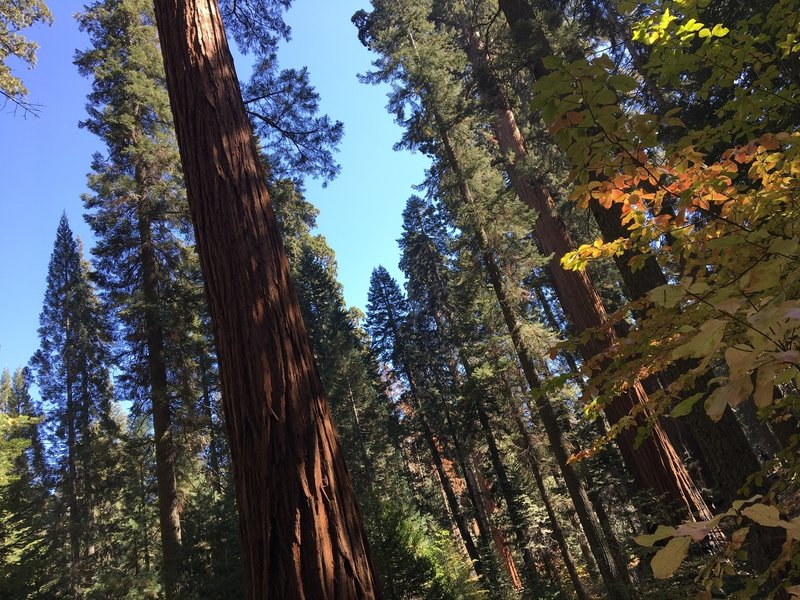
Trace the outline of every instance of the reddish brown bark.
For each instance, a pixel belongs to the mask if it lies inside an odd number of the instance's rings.
[[[372,599],[381,597],[370,558],[364,529],[290,279],[288,264],[268,195],[265,176],[247,118],[216,0],[155,0],[156,17],[195,233],[216,338],[225,413],[236,484],[246,596],[251,599]]]
[[[501,562],[502,567],[506,573],[513,588],[518,591],[522,589],[522,580],[510,549],[502,531],[490,519],[496,510],[496,505],[492,497],[492,492],[489,484],[481,472],[474,457],[470,457],[472,465],[471,473],[475,477],[480,493],[482,505],[479,509],[483,512],[490,526],[493,544]]]

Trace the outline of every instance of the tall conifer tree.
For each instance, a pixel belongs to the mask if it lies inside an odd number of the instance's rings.
[[[102,0],[91,4],[79,18],[80,27],[88,32],[93,47],[75,55],[80,72],[93,80],[87,108],[90,117],[81,124],[101,138],[106,146],[106,155],[95,155],[89,185],[93,193],[86,196],[87,219],[99,240],[93,251],[102,288],[122,333],[122,351],[125,358],[126,384],[131,397],[150,405],[155,443],[163,581],[168,599],[176,598],[180,590],[182,541],[176,424],[177,398],[182,396],[180,387],[188,375],[179,373],[178,362],[187,347],[185,309],[191,310],[192,301],[186,299],[186,288],[200,285],[191,281],[191,253],[187,239],[188,222],[181,177],[151,4],[143,0]]]
[[[66,217],[61,217],[48,271],[47,286],[39,327],[40,347],[31,361],[38,387],[48,413],[50,466],[53,472],[52,483],[58,491],[54,499],[56,514],[66,514],[66,524],[58,523],[48,535],[55,536],[55,544],[59,551],[53,558],[63,569],[64,586],[58,591],[66,597],[80,597],[89,586],[95,565],[96,525],[96,509],[99,503],[97,487],[99,474],[95,468],[95,454],[101,451],[96,444],[98,427],[108,434],[114,429],[110,417],[112,392],[109,374],[110,356],[110,333],[102,307],[89,280],[88,264],[82,258],[80,247],[74,238]]]

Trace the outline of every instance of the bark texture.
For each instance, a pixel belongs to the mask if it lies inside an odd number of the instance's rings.
[[[225,413],[236,485],[246,597],[253,600],[381,598],[361,519],[291,282],[289,268],[266,187],[266,178],[248,122],[216,0],[155,0],[156,17],[195,233],[216,338]]]

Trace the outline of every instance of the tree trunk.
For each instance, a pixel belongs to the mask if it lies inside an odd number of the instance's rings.
[[[450,514],[456,525],[474,569],[479,576],[486,577],[487,573],[479,552],[475,544],[463,513],[457,499],[450,476],[444,465],[438,443],[424,416],[422,420],[423,435],[429,447],[434,465],[438,474]]]
[[[387,310],[388,324],[392,332],[392,337],[395,341],[395,349],[398,359],[395,367],[405,378],[409,388],[414,410],[419,416],[423,436],[429,448],[434,465],[439,476],[440,484],[451,519],[455,524],[476,574],[484,578],[487,583],[491,580],[485,564],[475,543],[454,490],[449,470],[445,468],[439,441],[430,427],[421,398],[419,394],[415,375],[411,367],[407,350],[400,331],[400,316],[395,314],[390,300],[385,293],[385,289],[381,286],[381,299]]]
[[[480,422],[485,434],[490,455],[500,488],[505,499],[507,508],[516,538],[523,549],[526,569],[535,571],[535,567],[523,526],[522,507],[512,487],[496,441],[486,409],[481,398],[477,398],[476,405]],[[525,430],[522,439],[522,451],[526,457],[529,469],[533,475],[554,536],[578,600],[588,600],[589,596],[579,576],[562,531],[545,488],[535,451]],[[517,426],[521,425],[518,415],[514,415]]]
[[[244,106],[216,0],[155,0],[155,11],[193,223],[214,328],[239,511],[246,598],[253,600],[331,599],[342,598],[372,599],[381,597],[360,515],[292,285],[290,271],[267,190],[265,175]]]
[[[687,435],[699,450],[701,460],[707,467],[707,475],[717,482],[724,501],[728,505],[737,497],[736,493],[747,477],[758,469],[759,463],[755,454],[732,411],[725,411],[720,422],[713,424],[705,413],[702,403],[698,402],[691,413],[675,425]],[[516,43],[523,48],[531,45],[523,39],[526,31],[536,39],[535,52],[527,52],[529,68],[536,79],[548,74],[540,58],[553,54],[552,50],[541,27],[534,24],[534,13],[526,0],[500,0],[500,6],[514,34]],[[666,284],[667,280],[654,256],[648,256],[641,269],[634,272],[628,263],[635,253],[627,251],[614,259],[621,276],[625,295],[630,301],[642,298],[653,288]],[[591,201],[590,208],[605,241],[630,237],[630,233],[621,223],[621,208],[614,203],[607,209],[595,201]],[[669,106],[667,101],[644,69],[646,60],[634,46],[628,30],[620,23],[618,34],[622,36],[635,67],[642,77],[647,89],[663,113]],[[615,2],[602,2],[612,16],[618,17]],[[514,150],[517,159],[526,153],[520,136],[520,142]],[[707,387],[707,382],[700,381],[695,391],[706,391],[700,387]],[[733,465],[729,459],[730,455],[741,457]],[[509,127],[514,126],[513,116]]]
[[[137,209],[144,309],[145,344],[147,349],[148,367],[156,456],[156,474],[159,510],[159,521],[162,551],[162,572],[167,600],[177,599],[180,594],[181,564],[181,536],[180,513],[176,476],[176,454],[173,437],[171,412],[164,349],[164,335],[159,312],[159,302],[157,286],[157,270],[148,207],[143,205],[148,195],[148,182],[145,176],[137,170],[137,183],[142,199]]]
[[[496,511],[496,505],[492,497],[492,493],[489,483],[480,471],[480,467],[474,456],[470,455],[471,467],[470,472],[475,479],[483,505],[481,509],[489,525],[495,550],[514,590],[520,592],[523,587],[523,582],[511,551],[503,533],[492,521],[492,516]],[[529,551],[526,547],[522,551]],[[536,589],[530,586],[530,590]]]
[[[81,533],[80,510],[77,495],[77,479],[76,454],[77,450],[76,417],[75,403],[69,367],[67,365],[66,390],[67,449],[66,501],[69,514],[70,570],[70,581],[72,597],[76,599],[81,596],[79,567],[80,559],[80,537]],[[65,338],[70,338],[69,325],[68,323]],[[69,362],[72,358],[64,355],[65,362]]]

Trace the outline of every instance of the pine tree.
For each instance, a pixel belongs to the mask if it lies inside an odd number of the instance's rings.
[[[89,185],[93,193],[84,197],[89,223],[99,240],[93,251],[102,289],[122,333],[120,351],[125,358],[121,383],[132,400],[149,406],[155,442],[162,566],[161,573],[168,598],[178,597],[183,576],[181,506],[188,500],[181,488],[195,469],[196,406],[199,395],[196,362],[211,351],[207,344],[199,349],[194,339],[203,337],[201,282],[192,249],[186,205],[151,5],[143,0],[103,0],[90,5],[79,18],[80,27],[89,33],[93,48],[75,55],[80,72],[93,80],[87,119],[82,125],[100,137],[106,145],[107,156],[95,155]]]
[[[112,392],[109,374],[110,358],[110,335],[105,315],[89,279],[88,268],[64,214],[60,221],[48,270],[47,287],[39,327],[40,346],[31,361],[39,391],[48,413],[50,467],[53,472],[52,483],[59,492],[54,499],[55,514],[67,514],[66,524],[56,526],[47,534],[53,537],[57,550],[52,560],[63,566],[63,597],[80,597],[88,587],[95,567],[97,538],[96,515],[102,491],[97,489],[102,483],[102,471],[95,466],[98,435],[107,436],[113,433],[114,426],[109,417]]]
[[[501,308],[521,366],[531,390],[539,389],[542,382],[536,372],[534,349],[523,335],[525,328],[512,290],[505,282],[493,243],[496,238],[485,211],[491,206],[488,202],[504,187],[499,176],[491,167],[491,160],[472,143],[470,130],[480,130],[479,126],[472,127],[457,118],[470,110],[455,88],[449,84],[449,72],[463,68],[463,62],[450,51],[448,42],[427,19],[429,12],[423,7],[387,6],[383,3],[371,13],[355,15],[362,41],[382,54],[376,65],[380,68],[369,77],[371,81],[402,79],[408,87],[398,87],[390,100],[390,106],[406,126],[404,144],[431,153],[437,162],[432,170],[437,176],[437,191],[449,200],[448,209],[461,217],[457,225],[471,235]],[[614,555],[601,532],[583,482],[573,466],[568,463],[566,440],[556,418],[552,402],[539,392],[535,397],[550,443],[586,534],[595,553],[609,593],[617,597],[627,597],[626,565]],[[422,100],[422,105],[415,104],[411,114],[406,113],[408,93]]]
[[[31,372],[26,368],[19,368],[11,375],[6,368],[0,377],[0,598],[9,600],[31,596],[44,587],[52,575],[47,573],[49,558],[45,541],[47,527],[48,497],[47,482],[49,481],[45,463],[41,431],[41,410],[30,394]]]

